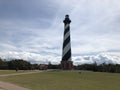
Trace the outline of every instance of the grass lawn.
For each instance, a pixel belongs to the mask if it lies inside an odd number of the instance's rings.
[[[57,72],[57,71],[55,72],[43,72],[31,74],[26,75],[10,76],[0,78],[0,81],[4,81],[13,83],[18,85],[21,86],[28,88],[32,90],[120,90],[120,74],[108,73],[91,72],[82,72],[81,74],[77,72],[73,72],[63,71]]]

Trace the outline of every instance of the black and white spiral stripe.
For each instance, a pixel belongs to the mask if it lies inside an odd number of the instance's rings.
[[[62,57],[62,61],[71,61],[71,48],[70,35],[70,24],[65,24],[64,32],[64,36],[63,49]]]

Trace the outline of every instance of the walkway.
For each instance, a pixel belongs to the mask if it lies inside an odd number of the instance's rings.
[[[0,88],[1,86],[0,90],[30,90],[25,88],[9,83],[0,81]],[[31,74],[36,73],[43,72],[41,71],[36,71],[32,72],[28,72],[20,73],[8,74],[0,75],[0,77],[12,76],[17,75]],[[4,89],[1,89],[2,88]]]

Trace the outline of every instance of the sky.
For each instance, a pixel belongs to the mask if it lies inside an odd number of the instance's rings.
[[[14,58],[23,59],[31,62],[32,63],[46,63],[50,62],[54,64],[59,64],[61,60],[62,56],[62,47],[63,39],[64,25],[63,21],[65,17],[66,13],[67,15],[68,13],[71,20],[72,21],[70,25],[71,29],[71,42],[72,56],[72,60],[76,66],[77,65],[87,63],[92,63],[96,62],[99,64],[106,62],[104,63],[116,63],[120,64],[120,0],[61,0],[7,0],[0,0],[0,57],[8,60]]]

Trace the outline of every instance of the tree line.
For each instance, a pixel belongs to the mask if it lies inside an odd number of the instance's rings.
[[[105,64],[105,63],[98,65],[95,63],[93,64],[86,64],[75,66],[74,65],[74,69],[79,70],[85,70],[97,72],[107,72],[116,73],[120,73],[120,64]]]
[[[9,61],[8,61],[4,59],[1,59],[0,57],[0,70],[37,70],[41,69],[42,70],[46,70],[46,68],[49,69],[60,69],[60,65],[54,65],[49,62],[49,64],[48,65],[44,64],[32,64],[29,62],[22,59],[13,59]]]
[[[3,70],[31,70],[40,69],[40,65],[42,64],[32,64],[29,62],[22,59],[15,59],[8,61],[0,58],[0,69]],[[85,70],[97,72],[109,72],[116,73],[120,73],[120,64],[105,64],[105,63],[98,65],[95,63],[93,64],[84,64],[76,66],[73,66],[73,69],[76,70]],[[45,65],[45,69],[47,66],[47,69],[61,69],[61,65],[60,64],[58,65],[54,65],[50,63],[52,62],[49,62],[48,65]],[[42,68],[44,68],[43,66]]]
[[[9,61],[3,60],[0,58],[0,69],[7,70],[7,69],[12,70],[20,69],[21,70],[27,70],[31,69],[31,64],[28,62],[24,60],[20,59],[14,59]]]
[[[85,64],[74,66],[73,65],[73,70],[84,70],[96,72],[107,72],[116,73],[120,73],[120,64],[108,64],[102,63],[104,64],[97,65],[97,63],[93,63],[95,64]],[[50,62],[48,65],[49,70],[50,69],[61,69],[61,65],[60,64],[58,65],[52,65]]]

